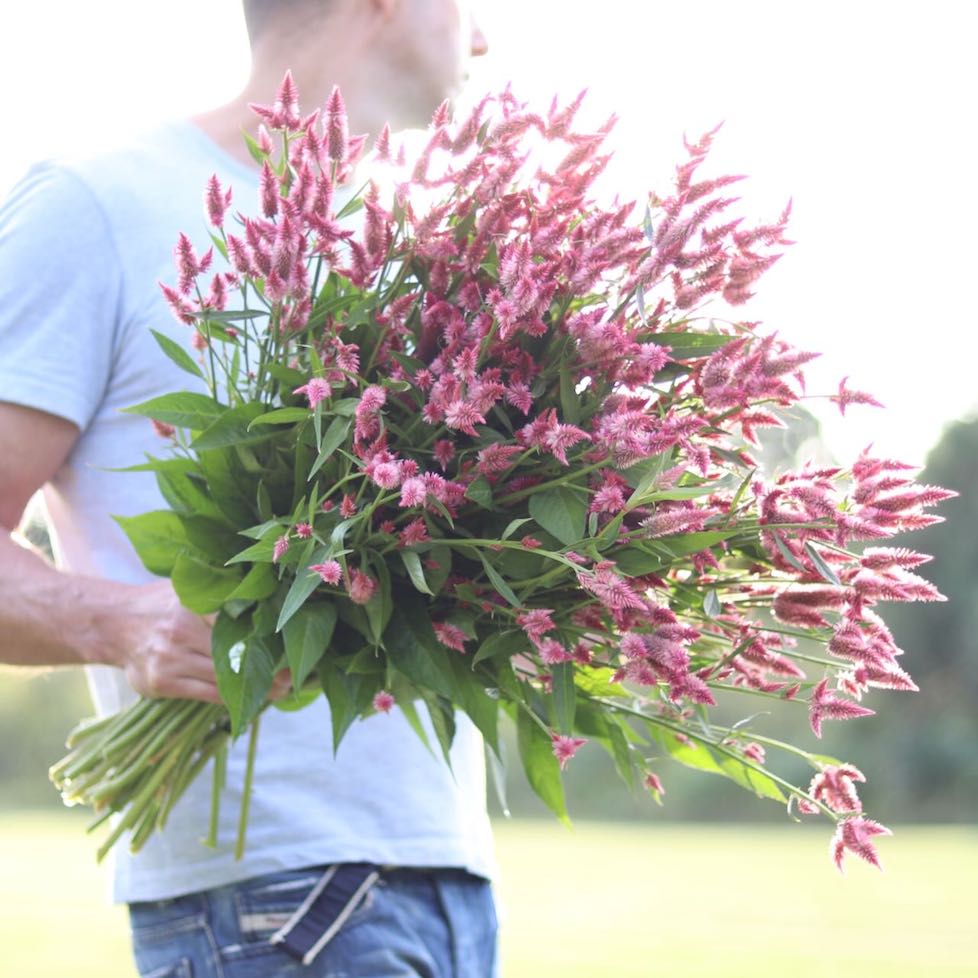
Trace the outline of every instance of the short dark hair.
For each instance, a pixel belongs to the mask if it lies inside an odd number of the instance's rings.
[[[252,46],[273,26],[279,26],[300,14],[309,14],[317,7],[325,8],[331,0],[242,0],[243,11],[250,42]]]

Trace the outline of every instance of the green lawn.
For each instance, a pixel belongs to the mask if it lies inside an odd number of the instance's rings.
[[[502,873],[505,978],[785,978],[946,978],[978,975],[978,943],[973,879],[978,878],[978,831],[906,827],[879,845],[886,873],[852,861],[847,876],[841,878],[828,861],[828,827],[734,828],[579,824],[572,833],[550,822],[513,822],[496,827]],[[84,836],[84,821],[68,813],[0,814],[0,975],[24,978],[135,978],[129,959],[124,911],[106,905],[107,876],[94,862],[92,841]]]

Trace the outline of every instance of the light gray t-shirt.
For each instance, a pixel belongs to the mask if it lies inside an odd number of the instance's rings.
[[[150,333],[151,327],[185,346],[190,331],[172,317],[157,284],[174,282],[172,250],[180,231],[187,232],[201,253],[209,245],[202,193],[211,174],[235,189],[231,212],[257,213],[257,174],[224,152],[192,124],[169,124],[125,147],[95,158],[38,165],[18,184],[0,210],[0,399],[40,409],[71,420],[82,430],[75,449],[45,491],[45,502],[55,530],[60,565],[74,572],[136,583],[150,578],[112,517],[166,507],[151,473],[111,472],[164,449],[147,420],[119,410],[155,396],[186,388],[191,379],[162,354]],[[206,771],[175,807],[167,827],[132,858],[121,844],[116,850],[115,897],[120,901],[162,899],[274,871],[345,860],[409,866],[462,867],[486,877],[494,872],[486,805],[483,742],[474,727],[461,716],[453,750],[453,772],[425,749],[398,710],[353,724],[334,759],[327,703],[323,699],[298,713],[267,710],[262,720],[246,855],[237,863],[232,853],[245,749],[244,739],[232,748],[217,851],[203,847],[210,805],[210,779]],[[114,711],[135,697],[118,668],[94,667],[89,673],[98,710]]]

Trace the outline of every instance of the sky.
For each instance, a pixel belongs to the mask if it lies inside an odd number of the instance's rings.
[[[976,254],[978,146],[974,106],[978,77],[967,3],[951,0],[820,0],[709,0],[670,4],[632,0],[468,0],[489,40],[490,54],[472,65],[468,91],[473,97],[511,82],[519,98],[543,106],[588,88],[585,117],[600,123],[613,111],[619,118],[612,144],[616,154],[606,182],[626,200],[667,188],[686,133],[694,137],[722,122],[707,172],[748,174],[738,190],[747,219],[770,220],[792,199],[791,238],[797,243],[759,284],[757,298],[742,312],[795,345],[823,354],[807,371],[810,395],[831,394],[842,377],[885,403],[887,409],[851,408],[843,421],[834,407],[815,396],[805,404],[823,420],[825,438],[842,463],[866,445],[919,464],[945,424],[978,409],[978,328],[971,296]],[[0,146],[0,187],[7,186],[32,158],[97,146],[106,135],[217,104],[233,96],[247,74],[246,40],[236,0],[170,0],[162,5],[123,0],[37,0],[4,11],[0,32],[0,91],[6,111]]]

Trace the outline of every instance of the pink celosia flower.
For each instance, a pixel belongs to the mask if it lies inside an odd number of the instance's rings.
[[[429,539],[427,527],[423,519],[419,518],[410,522],[400,531],[399,538],[399,546],[406,547],[425,542]]]
[[[742,752],[745,757],[762,765],[765,763],[765,751],[762,745],[755,742],[751,742],[744,746]]]
[[[273,562],[278,562],[285,554],[288,551],[290,542],[287,534],[279,537],[276,540],[273,547]]]
[[[565,768],[566,764],[576,753],[579,748],[587,742],[585,738],[576,738],[571,736],[551,733],[552,749],[554,756],[558,759],[561,769]]]
[[[538,643],[547,631],[554,630],[556,626],[552,619],[553,609],[539,608],[522,613],[517,616],[517,623],[534,644]]]
[[[891,831],[879,823],[861,816],[841,820],[838,824],[831,845],[833,859],[840,872],[844,872],[843,859],[846,849],[878,868],[882,869],[875,846],[870,840],[877,835],[892,835]]]
[[[292,392],[295,394],[304,394],[307,398],[310,409],[314,409],[316,405],[330,396],[331,390],[330,384],[325,378],[313,377],[306,384],[297,388]]]
[[[423,477],[415,476],[404,480],[401,486],[401,493],[399,503],[400,507],[412,507],[422,505],[425,503],[427,496],[427,489],[425,481]]]
[[[847,700],[838,697],[827,689],[827,679],[822,679],[813,690],[809,703],[809,716],[812,729],[817,737],[821,737],[822,722],[826,719],[846,719],[864,716],[873,715],[874,711]]]
[[[433,628],[438,639],[445,646],[463,653],[465,652],[465,643],[468,639],[462,629],[450,623],[444,622],[439,623],[433,623]]]
[[[301,522],[296,524],[295,529],[296,535],[301,539],[309,539],[313,534],[313,528],[309,523]]]
[[[334,85],[326,104],[326,128],[327,154],[330,160],[341,163],[346,161],[349,153],[349,138],[347,112],[339,87]]]
[[[814,775],[809,788],[809,794],[817,800],[821,801],[835,812],[842,813],[858,813],[862,811],[862,805],[852,782],[865,782],[865,776],[854,765],[843,764],[841,765],[828,765]]]
[[[884,407],[880,402],[867,393],[846,388],[847,376],[840,381],[837,395],[831,395],[829,399],[838,405],[841,415],[844,415],[846,407],[852,404],[859,404],[880,407]]]
[[[367,604],[373,596],[377,587],[377,582],[361,570],[357,569],[351,573],[348,591],[350,598],[354,603],[362,605]]]
[[[213,226],[219,228],[223,226],[225,213],[230,205],[232,197],[232,191],[230,187],[223,192],[220,182],[215,174],[210,177],[205,194],[205,202],[209,220]]]
[[[175,436],[176,430],[174,426],[152,418],[151,423],[155,433],[162,438],[172,438]]]
[[[453,441],[446,439],[437,439],[433,449],[435,457],[443,471],[447,469],[449,464],[455,455],[455,447]]]
[[[357,511],[357,504],[354,498],[348,494],[345,493],[340,505],[340,513],[342,517],[348,519],[355,515]]]
[[[377,712],[389,713],[395,704],[395,697],[389,692],[385,690],[381,690],[373,696],[372,705]]]
[[[644,779],[645,787],[659,796],[667,794],[658,775],[653,772],[647,772]]]
[[[326,583],[334,586],[338,584],[342,578],[342,568],[338,561],[334,560],[328,560],[323,563],[310,565],[309,569],[319,574],[322,580]]]

